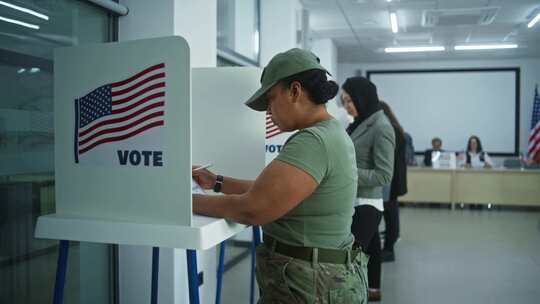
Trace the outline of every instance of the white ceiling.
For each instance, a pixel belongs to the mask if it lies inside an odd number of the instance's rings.
[[[304,8],[308,10],[310,22],[310,37],[314,39],[329,38],[334,41],[338,49],[338,62],[373,62],[435,59],[439,60],[452,59],[516,58],[531,57],[540,57],[540,21],[532,28],[527,28],[527,24],[540,10],[540,0],[393,0],[389,2],[385,0],[302,0]],[[510,50],[470,51],[453,51],[454,44],[468,44],[494,43],[517,43],[520,47]],[[383,48],[397,46],[425,46],[428,45],[445,45],[448,51],[429,53],[385,54]],[[436,15],[443,13],[453,15],[439,18],[439,23],[432,26],[423,25],[423,16]],[[392,33],[389,14],[392,10],[397,13],[399,29],[397,34]],[[485,17],[482,22],[480,17]]]

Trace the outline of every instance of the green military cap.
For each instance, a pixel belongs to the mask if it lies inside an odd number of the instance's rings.
[[[244,104],[257,111],[266,111],[268,105],[265,97],[265,93],[282,79],[305,71],[315,69],[322,70],[328,73],[328,71],[320,64],[320,60],[316,55],[309,51],[297,48],[293,48],[285,52],[275,55],[270,61],[263,71],[260,82],[261,82],[261,87]]]

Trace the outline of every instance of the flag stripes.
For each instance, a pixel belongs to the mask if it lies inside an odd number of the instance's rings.
[[[267,113],[266,116],[266,139],[269,139],[273,137],[282,133],[282,132],[277,125],[274,124],[271,118],[271,115]]]
[[[76,107],[78,122],[76,133],[76,159],[83,154],[102,144],[120,141],[130,138],[151,129],[164,125],[166,76],[164,62],[147,68],[126,79],[99,87],[83,97],[76,100]]]

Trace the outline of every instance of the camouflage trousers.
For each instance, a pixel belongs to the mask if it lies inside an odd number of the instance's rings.
[[[301,303],[318,304],[363,304],[367,303],[367,268],[368,256],[362,253],[358,254],[354,260],[347,264],[337,264],[310,262],[273,252],[263,244],[257,247],[256,274],[260,292],[260,298],[257,304],[274,304],[278,303],[289,304]]]

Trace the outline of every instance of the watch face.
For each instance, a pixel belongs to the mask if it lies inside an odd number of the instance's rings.
[[[217,175],[216,177],[216,181],[213,190],[215,192],[221,192],[221,188],[223,183],[224,177],[220,175]]]

